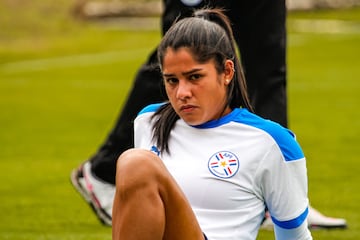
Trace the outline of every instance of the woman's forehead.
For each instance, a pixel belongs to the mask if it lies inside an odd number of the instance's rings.
[[[176,50],[172,49],[168,49],[165,55],[164,56],[163,66],[163,71],[170,71],[175,68],[180,69],[178,68],[183,68],[189,70],[193,68],[199,68],[197,69],[203,68],[202,66],[211,64],[215,66],[214,61],[212,58],[207,61],[203,62],[199,62],[193,55],[189,48],[182,48]]]

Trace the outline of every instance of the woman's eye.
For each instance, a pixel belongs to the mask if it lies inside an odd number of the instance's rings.
[[[174,78],[166,78],[165,81],[170,84],[176,84],[178,81],[178,79]]]
[[[194,74],[190,76],[189,79],[192,80],[197,80],[202,76],[199,74]]]

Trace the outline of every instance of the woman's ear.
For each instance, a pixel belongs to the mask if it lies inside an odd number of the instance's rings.
[[[231,60],[226,60],[225,63],[225,72],[224,70],[225,78],[225,84],[228,85],[232,80],[234,76],[235,71],[234,66],[234,62]]]

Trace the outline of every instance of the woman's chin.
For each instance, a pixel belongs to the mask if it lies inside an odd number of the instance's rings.
[[[185,117],[181,117],[185,123],[186,122],[189,125],[193,126],[200,125],[203,123],[204,123],[204,122],[197,118],[187,116]]]

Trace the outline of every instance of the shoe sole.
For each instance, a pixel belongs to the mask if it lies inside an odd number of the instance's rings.
[[[91,208],[101,223],[106,226],[111,226],[112,224],[112,220],[110,216],[101,208],[98,199],[92,194],[90,194],[83,188],[78,180],[78,171],[79,170],[75,169],[71,172],[70,179],[70,180],[75,189]]]
[[[325,229],[329,230],[334,229],[346,229],[347,227],[347,225],[346,224],[342,225],[319,225],[311,224],[313,225],[309,225],[309,229],[314,230],[318,230]]]

